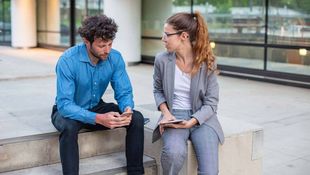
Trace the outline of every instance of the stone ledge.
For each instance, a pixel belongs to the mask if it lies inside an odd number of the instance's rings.
[[[263,128],[259,126],[246,122],[229,118],[221,117],[219,119],[224,131],[225,139],[224,145],[220,145],[219,150],[219,157],[220,175],[261,175],[262,173],[263,130]],[[162,141],[160,140],[154,143],[151,142],[152,137],[152,133],[155,128],[160,112],[154,111],[139,107],[135,108],[140,111],[145,117],[151,118],[151,122],[145,126],[145,142],[144,153],[149,156],[154,158],[156,160],[159,174],[163,173],[162,172],[160,162],[160,154],[162,145]],[[180,173],[181,175],[192,174],[197,174],[197,164],[194,151],[192,145],[190,141],[188,141],[188,156],[182,169]]]

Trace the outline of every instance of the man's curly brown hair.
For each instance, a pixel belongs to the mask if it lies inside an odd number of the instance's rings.
[[[95,15],[97,16],[93,16],[87,17],[84,21],[83,19],[82,25],[83,26],[79,27],[78,32],[79,33],[81,37],[86,39],[92,44],[95,38],[101,38],[104,40],[113,40],[115,37],[118,27],[114,20],[104,15]]]

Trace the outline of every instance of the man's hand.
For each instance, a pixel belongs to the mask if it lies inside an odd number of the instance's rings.
[[[132,116],[133,112],[131,108],[132,107],[126,107],[124,112],[123,112],[122,116],[121,116],[122,118],[123,114],[125,114],[124,117],[125,118],[127,118],[125,119],[129,122],[128,126],[129,125],[132,119]]]
[[[120,117],[121,115],[117,112],[109,112],[107,113],[101,114],[97,114],[96,117],[96,123],[102,125],[111,129],[115,128],[129,125],[131,121],[131,114],[130,117]]]

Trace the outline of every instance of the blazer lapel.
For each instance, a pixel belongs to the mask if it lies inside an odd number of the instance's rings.
[[[169,109],[172,109],[172,103],[174,91],[174,87],[175,71],[175,60],[176,58],[175,53],[169,54],[168,61],[166,69],[167,77],[166,76],[167,94],[168,96],[167,101]]]
[[[192,100],[191,99],[192,110],[195,111],[196,111],[196,105],[195,101],[196,102],[199,95],[198,90],[199,92],[199,82],[202,70],[202,66],[201,65],[197,73],[191,78],[190,93],[190,97]]]

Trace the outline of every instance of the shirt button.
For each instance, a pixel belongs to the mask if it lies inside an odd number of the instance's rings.
[[[98,83],[94,82],[95,85]]]
[[[95,97],[95,94],[92,96]]]

